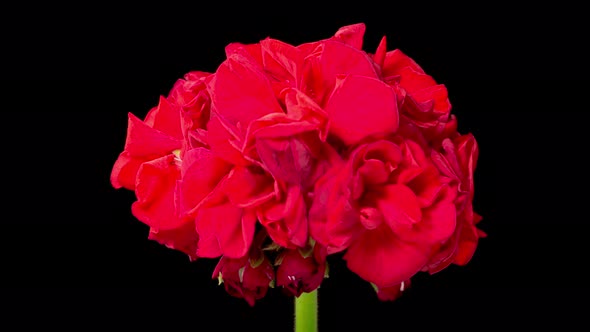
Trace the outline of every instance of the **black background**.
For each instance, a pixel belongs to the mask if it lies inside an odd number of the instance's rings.
[[[331,275],[320,288],[320,331],[335,331],[363,325],[367,331],[380,330],[404,331],[440,329],[462,331],[485,329],[557,327],[567,330],[586,325],[588,287],[586,270],[588,261],[587,171],[583,161],[587,152],[588,79],[581,10],[564,6],[518,8],[494,2],[465,4],[461,6],[357,3],[351,6],[342,2],[322,9],[319,4],[283,3],[264,6],[196,3],[189,8],[165,3],[129,8],[102,5],[38,7],[5,10],[2,31],[2,123],[4,206],[0,232],[0,321],[18,326],[86,330],[92,327],[175,331],[184,328],[193,331],[225,330],[292,331],[292,300],[274,289],[252,309],[243,300],[232,298],[210,278],[216,261],[203,259],[191,264],[184,255],[147,240],[148,229],[129,213],[134,193],[110,187],[110,168],[124,145],[127,111],[142,118],[185,72],[192,70],[214,71],[224,58],[224,46],[231,42],[253,43],[268,36],[295,44],[327,38],[344,24],[366,23],[365,49],[371,53],[385,34],[391,48],[399,48],[417,61],[436,81],[446,84],[461,133],[473,132],[481,147],[476,176],[475,208],[484,218],[480,226],[490,236],[482,240],[472,261],[466,267],[451,267],[435,275],[417,274],[411,289],[397,302],[379,303],[370,286],[348,271],[336,257],[332,260]]]

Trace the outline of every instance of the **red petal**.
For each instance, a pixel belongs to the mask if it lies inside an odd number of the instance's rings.
[[[307,57],[304,64],[304,74],[302,86],[302,91],[311,96],[322,107],[333,89],[336,82],[337,75],[358,75],[378,79],[379,75],[377,73],[373,62],[366,53],[346,44],[340,42],[327,40],[321,44],[322,48],[317,53]]]
[[[288,117],[295,120],[306,120],[312,122],[317,119],[320,123],[327,117],[327,113],[312,99],[301,91],[294,88],[285,89],[284,95],[285,105]]]
[[[366,76],[372,78],[378,78],[372,59],[364,52],[348,45],[332,41],[325,41],[323,44],[324,47],[320,56],[320,62],[323,76],[329,81],[334,82],[337,75],[353,75]]]
[[[384,218],[382,214],[379,210],[372,207],[363,207],[360,211],[360,220],[363,225],[366,229],[371,230],[376,228],[382,224]]]
[[[377,202],[378,207],[382,213],[385,221],[394,232],[403,234],[415,224],[422,220],[422,212],[416,196],[412,190],[405,185],[397,184],[393,184],[383,187],[381,194]]]
[[[335,166],[328,170],[324,176],[317,181],[314,192],[314,199],[309,212],[309,224],[311,236],[317,241],[325,246],[330,254],[341,251],[347,248],[356,234],[363,229],[360,219],[359,211],[354,208],[347,197],[344,196],[344,190],[340,188],[345,185],[341,183],[340,174],[341,167]]]
[[[226,203],[211,207],[205,207],[199,210],[196,219],[196,226],[200,239],[197,254],[201,257],[217,257],[221,254],[230,258],[239,258],[244,256],[248,251],[252,242],[254,234],[256,219],[255,213],[236,207],[229,203]]]
[[[173,86],[168,94],[167,99],[170,103],[183,107],[193,108],[203,96],[201,93],[206,89],[206,85],[204,83],[206,78],[213,74],[200,71],[191,71],[184,75],[183,79],[178,79]]]
[[[445,86],[441,84],[437,84],[412,93],[411,97],[418,103],[425,103],[429,101],[433,101],[434,103],[432,110],[437,113],[433,115],[447,114],[451,110],[451,106],[450,102],[448,98],[448,92]]]
[[[352,153],[350,159],[352,163],[352,167],[357,169],[358,174],[362,175],[364,184],[379,184],[388,181],[391,174],[398,166],[402,159],[402,155],[400,147],[392,142],[384,140],[379,140],[374,142],[361,146]]]
[[[269,236],[278,244],[285,248],[306,247],[308,240],[308,229],[307,208],[299,187],[297,186],[291,186],[287,189],[287,193],[284,202],[271,201],[267,204],[258,210],[258,218],[263,226],[267,229]]]
[[[275,279],[275,273],[273,268],[267,258],[265,256],[262,263],[255,268],[254,269],[250,263],[246,264],[244,268],[242,285],[244,289],[244,297],[252,307],[255,301],[262,298],[266,295],[270,282]]]
[[[395,300],[401,296],[405,290],[409,288],[411,283],[409,279],[399,284],[388,287],[377,287],[376,292],[377,290],[377,295],[379,300],[384,301],[391,301]]]
[[[259,138],[275,138],[290,137],[302,133],[302,132],[316,130],[319,125],[304,121],[300,121],[291,119],[285,114],[273,113],[251,123],[250,131],[247,135],[249,139],[252,136]]]
[[[183,140],[183,136],[181,128],[180,109],[178,106],[170,104],[162,95],[160,97],[158,106],[153,108],[147,115],[145,119],[145,124],[159,131],[179,140]]]
[[[313,160],[310,152],[304,144],[298,139],[294,138],[289,140],[267,139],[259,139],[256,143],[256,150],[261,160],[264,164],[269,172],[275,179],[285,183],[296,185],[301,185],[306,178],[309,177],[313,170]]]
[[[251,44],[244,44],[236,42],[228,44],[225,48],[225,53],[227,58],[231,57],[235,53],[243,55],[247,57],[251,57],[258,65],[262,66],[263,63],[261,51],[261,47],[259,43]]]
[[[309,55],[318,51],[318,47],[320,47],[325,40],[319,40],[321,41],[317,41],[305,43],[295,46],[303,53],[301,54],[305,57]]]
[[[314,124],[319,131],[319,136],[322,141],[325,141],[328,133],[328,115],[315,101],[298,89],[289,89],[285,91],[284,98],[288,117],[297,120],[304,120],[312,124]]]
[[[379,160],[385,163],[389,163],[392,167],[396,167],[402,160],[402,150],[396,143],[385,140],[378,140],[365,145],[357,149],[352,153],[353,167],[357,167],[362,164],[370,160]]]
[[[482,217],[475,213],[473,213],[471,209],[466,209],[459,218],[460,226],[460,230],[456,255],[454,259],[454,263],[460,265],[464,265],[469,262],[474,254],[478,244],[479,238],[483,238],[487,234],[476,228],[475,224],[477,224]]]
[[[366,27],[364,23],[359,23],[342,27],[334,34],[333,40],[338,40],[343,42],[362,51],[364,32],[365,34]]]
[[[384,35],[381,40],[373,57],[374,62],[381,68],[383,69],[385,63],[386,53],[387,52],[386,47],[386,38]]]
[[[454,263],[458,265],[466,265],[470,261],[474,254],[476,250],[478,243],[479,237],[477,230],[475,226],[468,225],[464,225],[462,229],[461,235],[461,239],[459,241],[455,258],[454,259]]]
[[[430,76],[410,67],[405,67],[399,70],[399,74],[401,77],[400,86],[407,90],[410,94],[419,90],[434,86],[436,85],[436,81]]]
[[[369,184],[380,184],[386,182],[388,179],[391,171],[387,169],[384,163],[381,160],[371,159],[364,162],[362,166],[357,170],[362,176],[364,183]]]
[[[127,151],[123,151],[119,156],[115,162],[111,174],[110,179],[112,186],[118,189],[122,187],[131,190],[135,190],[135,186],[137,174],[138,170],[142,163],[149,161],[143,158],[132,158]]]
[[[298,48],[278,40],[267,38],[260,42],[264,67],[265,70],[275,79],[282,81],[289,81],[288,83],[294,87],[296,86],[304,60],[302,52]]]
[[[193,261],[197,259],[198,234],[197,234],[194,226],[194,222],[190,221],[183,224],[180,227],[168,230],[162,230],[150,229],[148,239],[153,240],[169,248],[181,251],[189,256],[190,260]]]
[[[285,202],[285,217],[284,215],[285,224],[288,230],[290,242],[300,247],[306,247],[308,240],[308,232],[307,209],[300,188],[297,186],[291,186],[288,190]]]
[[[142,164],[137,174],[137,179],[135,192],[138,200],[132,204],[132,212],[135,217],[149,226],[159,230],[167,230],[179,227],[183,223],[176,210],[175,201],[176,183],[180,176],[180,171],[174,161],[174,155],[168,155]]]
[[[240,150],[238,141],[235,135],[232,134],[222,123],[219,117],[213,116],[207,124],[208,134],[207,139],[212,152],[219,158],[223,159],[229,163],[236,165],[240,165],[245,166],[251,164],[244,157]]]
[[[423,208],[432,205],[443,185],[440,179],[440,174],[434,166],[430,166],[425,168],[423,172],[411,180],[407,184],[417,196],[421,208]]]
[[[208,150],[204,148],[195,148],[185,153],[181,168],[181,172],[182,178],[180,183],[179,200],[180,213],[184,216],[190,210],[194,210],[218,185],[223,177],[227,175],[231,168],[231,165],[216,157]]]
[[[424,168],[430,164],[426,157],[423,149],[416,143],[410,140],[405,140],[400,146],[402,149],[402,153],[403,157],[399,171],[395,180],[396,183],[405,184],[411,181],[417,176],[421,174],[424,170]]]
[[[455,193],[453,189],[447,186],[444,186],[440,194],[439,200],[433,205],[423,210],[423,217],[422,221],[417,227],[416,232],[419,236],[422,243],[439,244],[449,239],[455,230],[456,224],[456,208],[454,202]]]
[[[253,207],[261,204],[271,199],[275,196],[274,191],[274,182],[272,178],[261,169],[235,166],[232,170],[226,180],[223,189],[230,201],[235,205],[239,207]]]
[[[150,127],[131,113],[129,113],[128,128],[126,141],[124,150],[129,152],[129,155],[133,157],[145,157],[149,159],[154,159],[168,154],[177,149],[181,149],[182,145],[181,140],[173,138],[174,137]]]
[[[371,135],[383,135],[394,133],[398,126],[398,114],[396,98],[395,94],[391,87],[379,80],[367,77],[350,75],[338,80],[334,92],[327,103],[326,110],[330,119],[330,133],[335,135],[348,145],[354,144]]]
[[[428,256],[422,248],[411,245],[402,241],[395,237],[392,231],[383,223],[382,226],[374,230],[364,232],[357,240],[352,243],[344,255],[348,268],[365,280],[373,283],[379,287],[388,287],[399,284],[419,272],[428,261]]]
[[[474,183],[473,176],[477,163],[479,152],[479,148],[477,142],[472,134],[468,134],[460,137],[456,139],[455,144],[457,153],[457,157],[459,162],[462,167],[462,171],[467,177],[465,184],[461,184],[462,188],[460,189],[473,193],[474,189]]]
[[[238,53],[234,53],[225,61],[219,66],[215,75],[215,79],[209,82],[209,91],[212,98],[212,104],[218,113],[231,124],[245,129],[252,121],[270,113],[282,112],[281,108],[275,96],[269,81],[268,81],[261,68],[256,65],[252,59]]]
[[[402,68],[408,67],[420,73],[424,73],[421,67],[412,59],[406,55],[398,49],[386,53],[384,64],[382,67],[383,75],[385,77],[399,75]]]

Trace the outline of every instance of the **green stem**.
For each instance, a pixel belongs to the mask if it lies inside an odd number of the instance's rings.
[[[309,293],[303,293],[298,297],[295,298],[295,332],[317,332],[318,330],[317,289]]]

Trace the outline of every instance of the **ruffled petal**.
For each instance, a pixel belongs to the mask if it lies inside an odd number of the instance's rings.
[[[375,135],[384,135],[393,133],[397,130],[399,118],[395,93],[391,87],[379,80],[367,77],[350,75],[341,78],[337,81],[335,89],[326,106],[326,110],[330,119],[330,133],[336,136],[347,145],[352,145],[367,137]]]
[[[160,95],[158,106],[149,111],[145,119],[145,124],[176,139],[181,140],[183,139],[183,135],[181,127],[180,107],[169,103],[167,99]]]
[[[294,185],[301,185],[305,179],[309,177],[313,170],[313,159],[309,150],[301,140],[294,138],[281,140],[273,139],[261,139],[256,141],[256,150],[258,155],[270,174],[277,180],[286,183]]]
[[[300,189],[298,186],[290,186],[287,190],[284,201],[271,201],[260,209],[258,211],[258,218],[260,222],[266,229],[273,241],[286,248],[306,247],[308,239],[308,229],[307,208]]]
[[[366,53],[344,43],[331,40],[326,40],[320,44],[317,49],[304,60],[304,73],[302,79],[302,90],[313,99],[321,106],[324,106],[331,93],[336,83],[336,79],[338,75],[355,75],[368,77],[378,79],[379,76],[372,60]]]
[[[250,58],[238,53],[234,53],[227,58],[218,68],[215,75],[215,79],[209,82],[208,90],[212,98],[212,104],[218,114],[231,124],[244,130],[247,128],[250,122],[267,114],[278,112],[282,112],[281,108],[276,98],[270,83],[260,67]]]
[[[174,161],[175,155],[168,155],[149,162],[144,163],[140,166],[137,176],[135,192],[138,200],[132,204],[132,214],[139,220],[151,227],[160,230],[167,230],[179,227],[183,223],[176,210],[175,197],[177,180],[180,178],[180,170]]]
[[[185,153],[181,168],[181,174],[182,178],[179,184],[179,211],[183,217],[197,207],[219,184],[222,179],[227,175],[231,168],[231,165],[213,155],[213,153],[207,149],[203,148],[195,148]]]
[[[220,256],[222,254],[230,258],[239,258],[244,256],[248,251],[253,240],[256,221],[256,215],[251,211],[237,207],[228,202],[226,203],[200,209],[195,219],[196,228],[200,238],[197,254],[201,257],[207,257],[211,258]]]
[[[379,66],[379,68],[383,69],[385,62],[386,55],[387,51],[386,49],[387,45],[386,36],[383,36],[381,40],[373,57],[374,62]]]
[[[271,77],[276,80],[285,82],[289,85],[296,87],[299,78],[301,74],[304,58],[302,52],[297,48],[281,41],[269,38],[266,38],[260,42],[262,58],[264,66],[264,68]]]
[[[212,152],[218,157],[234,165],[238,165],[245,166],[251,163],[245,159],[241,149],[241,143],[240,139],[234,131],[226,126],[222,122],[221,118],[217,116],[213,116],[210,120],[207,125],[208,132],[207,139]]]
[[[417,198],[410,188],[404,185],[398,184],[390,184],[381,189],[377,204],[384,217],[385,223],[397,234],[404,234],[422,220],[422,212]]]
[[[357,207],[355,207],[346,194],[346,184],[342,182],[344,178],[335,170],[339,167],[335,167],[317,181],[314,193],[314,199],[309,212],[309,221],[311,236],[327,248],[329,254],[335,253],[346,249],[354,239],[357,234],[362,231],[363,227],[360,221],[360,215]]]
[[[430,87],[435,86],[436,82],[432,77],[420,71],[410,67],[404,67],[399,70],[400,80],[400,86],[404,88],[410,94],[416,91]]]
[[[199,238],[194,226],[194,222],[190,221],[183,223],[180,227],[167,230],[150,229],[148,239],[153,240],[171,249],[178,250],[188,255],[191,261],[197,260],[197,247]]]
[[[411,277],[421,270],[428,261],[429,256],[424,249],[404,242],[395,237],[392,231],[384,223],[380,227],[374,230],[364,232],[357,240],[352,243],[344,255],[348,268],[365,280],[373,283],[379,287],[388,287],[397,285]]]
[[[244,167],[236,166],[230,172],[224,184],[223,190],[231,203],[239,207],[254,207],[262,204],[274,198],[275,196],[273,179],[269,175],[265,174],[263,170],[256,167]]]
[[[249,44],[245,44],[237,42],[229,43],[225,48],[225,53],[227,58],[231,57],[234,54],[240,54],[247,57],[251,58],[254,62],[260,66],[263,66],[263,63],[261,46],[259,43]]]
[[[134,158],[130,156],[129,152],[123,151],[118,157],[114,164],[111,174],[110,179],[112,186],[118,189],[123,187],[130,190],[135,190],[135,186],[137,174],[138,170],[142,163],[149,161],[144,158]]]
[[[131,157],[144,157],[147,159],[154,159],[169,154],[173,151],[182,147],[182,143],[180,139],[177,139],[165,133],[155,129],[149,126],[131,113],[129,113],[127,136],[124,150],[128,152]]]
[[[364,34],[366,30],[366,27],[364,23],[354,24],[345,26],[340,28],[335,34],[332,40],[336,40],[341,41],[359,50],[362,50]]]
[[[398,49],[386,52],[384,63],[382,67],[383,76],[386,77],[399,75],[402,68],[408,67],[419,73],[424,73],[421,67],[412,59],[406,55]]]

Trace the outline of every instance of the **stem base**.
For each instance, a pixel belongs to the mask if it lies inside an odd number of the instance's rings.
[[[317,289],[309,293],[303,293],[298,297],[295,298],[295,332],[318,332],[317,290]]]

